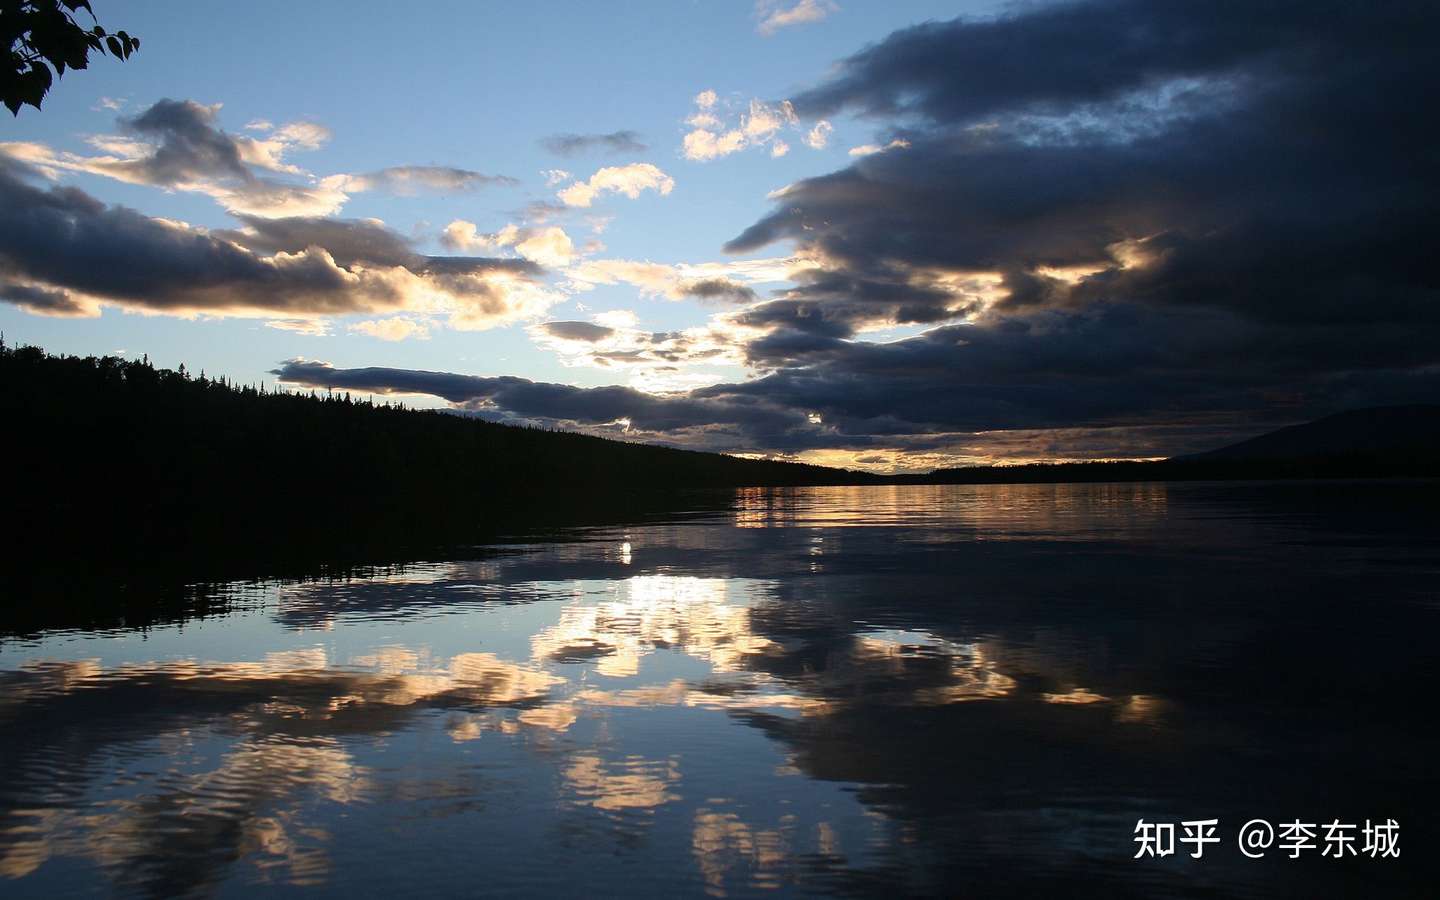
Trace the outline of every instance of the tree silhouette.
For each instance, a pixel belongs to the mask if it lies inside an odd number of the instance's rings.
[[[86,69],[91,51],[125,60],[140,46],[140,41],[123,30],[110,34],[96,22],[88,29],[76,21],[75,14],[83,9],[93,23],[96,18],[88,0],[0,0],[0,35],[8,49],[10,59],[7,65],[0,67],[0,100],[16,117],[23,104],[39,109],[55,78],[63,75],[66,69]]]
[[[0,346],[0,444],[25,476],[6,481],[0,527],[13,533],[0,541],[0,597],[4,597],[6,554],[29,561],[83,552],[88,559],[244,559],[308,553],[318,556],[477,541],[534,527],[626,519],[635,509],[675,509],[690,503],[689,489],[875,482],[875,476],[797,464],[747,459],[618,441],[574,433],[505,425],[438,411],[409,410],[393,402],[358,402],[346,392],[293,391],[282,385],[241,386],[122,358],[49,356],[37,348]]]

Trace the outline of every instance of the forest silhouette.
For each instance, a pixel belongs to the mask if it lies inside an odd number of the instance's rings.
[[[35,347],[0,348],[0,408],[11,432],[7,442],[22,474],[7,491],[12,523],[23,524],[20,544],[43,545],[63,536],[91,552],[186,552],[223,542],[277,548],[301,539],[320,551],[381,541],[409,543],[485,537],[502,530],[588,518],[597,508],[621,510],[690,489],[875,483],[878,476],[796,463],[749,459],[642,444],[536,427],[510,425],[339,393],[298,392],[230,382],[116,357],[53,356]]]
[[[1208,454],[1155,462],[1106,462],[951,468],[918,475],[884,475],[670,448],[536,427],[516,426],[338,393],[299,392],[231,382],[111,356],[56,356],[34,347],[7,348],[0,339],[0,401],[11,473],[6,490],[5,587],[17,594],[56,593],[69,578],[90,584],[96,576],[127,583],[179,583],[276,574],[304,574],[439,556],[517,536],[529,537],[577,525],[616,523],[730,507],[735,488],[871,484],[959,484],[1440,475],[1440,407],[1402,407],[1345,413]]]

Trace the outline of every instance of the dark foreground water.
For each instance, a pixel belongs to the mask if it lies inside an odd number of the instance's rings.
[[[232,587],[233,613],[146,631],[68,632],[0,643],[0,896],[324,894],[342,895],[939,894],[954,896],[1435,896],[1437,721],[1440,536],[1434,483],[883,487],[741,492],[734,512],[602,530],[346,582]],[[1134,859],[1137,820],[1176,824],[1175,856]],[[1236,843],[1242,824],[1259,817],[1277,828],[1276,844],[1252,861]],[[1365,848],[1364,824],[1394,821],[1399,856]],[[1353,825],[1355,855],[1336,861],[1324,825]],[[1279,850],[1281,826],[1311,824],[1313,849]],[[1218,820],[1199,860],[1179,822]]]

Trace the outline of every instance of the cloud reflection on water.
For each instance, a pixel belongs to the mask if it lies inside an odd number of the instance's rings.
[[[474,846],[455,865],[484,862],[535,890],[581,865],[603,880],[607,858],[659,860],[667,886],[720,892],[774,888],[937,891],[974,880],[998,859],[1059,889],[1112,858],[1125,818],[1161,807],[1201,811],[1235,783],[1277,805],[1302,803],[1311,780],[1287,761],[1254,753],[1283,732],[1358,791],[1368,764],[1330,717],[1333,707],[1306,693],[1266,693],[1264,680],[1305,655],[1292,633],[1346,635],[1329,691],[1368,703],[1371,740],[1390,743],[1389,772],[1423,765],[1402,697],[1380,691],[1409,672],[1386,627],[1406,635],[1423,605],[1389,607],[1391,617],[1358,627],[1338,603],[1360,585],[1396,598],[1416,593],[1415,570],[1391,571],[1294,514],[1229,494],[1207,507],[1171,486],[1101,486],[1082,500],[1041,487],[993,495],[993,510],[963,494],[948,519],[927,508],[919,526],[841,527],[858,498],[847,491],[754,499],[760,529],[705,522],[587,533],[585,539],[355,581],[284,586],[239,618],[196,633],[238,636],[201,658],[178,630],[155,629],[143,642],[84,636],[0,648],[0,877],[22,893],[70,865],[93,865],[109,883],[157,896],[257,883],[321,885],[339,891],[376,877],[365,829],[420,829],[454,821]],[[522,831],[534,855],[529,875],[510,869]],[[1219,862],[1209,870],[1218,883],[1241,884],[1245,876]],[[1189,876],[1177,871],[1145,883],[1168,893]],[[1130,528],[1156,529],[1150,542],[1128,542]]]
[[[51,857],[90,857],[118,883],[162,894],[215,883],[234,860],[246,860],[258,879],[301,885],[326,881],[330,833],[307,814],[316,802],[343,806],[373,797],[383,776],[357,761],[348,742],[422,728],[426,710],[449,710],[445,732],[457,745],[489,738],[514,741],[533,731],[563,735],[585,718],[606,718],[610,711],[674,707],[744,714],[823,716],[852,703],[933,704],[1005,696],[1015,682],[994,670],[982,650],[920,633],[856,635],[847,648],[831,652],[824,670],[793,679],[765,671],[787,656],[787,645],[755,631],[751,605],[773,601],[773,584],[653,574],[579,587],[575,599],[555,609],[555,622],[531,635],[529,661],[510,661],[488,652],[466,652],[439,659],[430,647],[388,643],[338,661],[321,645],[268,652],[255,661],[216,662],[180,659],[102,665],[98,660],[33,663],[6,674],[3,714],[12,733],[24,736],[6,752],[18,775],[6,790],[7,827],[0,841],[0,875],[13,879],[29,875]],[[610,757],[579,744],[552,758],[561,792],[573,805],[613,815],[649,811],[684,799],[684,763],[680,758]],[[712,805],[695,808],[693,850],[708,888],[716,892],[737,858],[748,860],[754,886],[766,886],[783,855],[782,831],[747,826],[735,812],[717,812]],[[142,778],[123,795],[105,791],[106,759],[118,752],[143,753],[169,741],[172,770]],[[22,798],[46,798],[60,782],[89,780],[89,790],[110,794],[85,816],[53,807],[28,811]],[[655,654],[680,654],[704,663],[707,677],[648,683],[640,675],[645,658]],[[220,736],[231,746],[214,767],[174,749],[173,741],[189,746]],[[587,673],[620,683],[641,681],[638,686],[609,688],[590,683]],[[133,704],[144,701],[161,712],[137,716]],[[400,581],[440,587],[443,576]]]

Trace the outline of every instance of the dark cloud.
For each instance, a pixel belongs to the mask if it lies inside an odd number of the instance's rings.
[[[409,240],[374,221],[312,217],[272,218],[238,215],[245,228],[239,231],[216,231],[215,236],[238,243],[256,252],[269,255],[281,252],[298,253],[310,247],[321,247],[328,251],[339,265],[347,266],[359,261],[378,265],[413,266],[420,260]]]
[[[648,150],[648,146],[640,141],[640,136],[637,132],[629,130],[621,130],[606,134],[585,134],[567,133],[552,135],[541,140],[541,145],[550,152],[559,155],[569,157],[593,151],[608,153],[642,153]]]
[[[789,240],[814,264],[768,300],[729,278],[700,279],[677,286],[686,295],[744,305],[726,316],[759,378],[672,395],[394,370],[340,370],[288,363],[282,374],[360,389],[425,392],[486,416],[600,428],[623,418],[637,431],[693,446],[784,452],[823,447],[942,453],[965,435],[1006,430],[1051,457],[1071,454],[1058,437],[1089,449],[1131,434],[1147,455],[1250,423],[1300,419],[1340,407],[1412,400],[1440,387],[1440,277],[1430,259],[1438,183],[1426,116],[1440,67],[1429,45],[1440,17],[1429,3],[1278,3],[1231,5],[1104,0],[1021,7],[1002,18],[931,23],[899,32],[843,61],[826,80],[794,99],[801,116],[853,113],[872,118],[895,148],[783,189],[769,213],[725,246],[738,253]],[[164,309],[188,275],[184,305],[212,284],[228,296],[297,298],[298,309],[355,307],[354,293],[336,287],[367,266],[394,266],[492,305],[499,302],[476,277],[509,266],[525,278],[541,274],[532,263],[425,257],[379,224],[350,220],[242,217],[243,229],[206,235],[180,230],[59,190],[26,196],[27,213],[0,212],[0,246],[10,301],[60,314],[104,277],[104,291]],[[132,164],[150,183],[178,184],[201,177],[246,181],[246,146],[218,131],[209,108],[166,100],[125,125],[158,149]],[[40,213],[48,203],[66,223],[98,220],[134,241],[110,270],[51,263],[35,234],[68,237]],[[722,351],[662,332],[589,355],[595,365],[681,365]],[[478,172],[412,167],[346,179],[461,187]],[[557,136],[544,142],[555,153],[636,149],[633,133]],[[606,341],[614,332],[586,322],[549,322],[535,333],[580,344]],[[885,343],[866,340],[867,331],[909,327]],[[397,304],[378,283],[364,304]],[[92,238],[104,254],[117,241]]]
[[[725,246],[744,253],[786,239],[820,262],[794,288],[738,314],[737,321],[767,331],[745,348],[751,362],[771,372],[755,382],[706,389],[697,396],[760,397],[783,406],[816,410],[839,430],[874,436],[892,426],[918,434],[973,430],[1297,419],[1343,406],[1398,402],[1435,386],[1440,357],[1440,274],[1428,259],[1440,187],[1423,110],[1440,78],[1440,58],[1429,47],[1440,20],[1433,4],[1079,2],[1029,7],[995,20],[931,23],[902,31],[842,62],[832,77],[794,100],[802,116],[855,112],[884,122],[910,145],[784,188],[771,212]],[[883,344],[852,340],[865,329],[898,324],[941,326],[919,336]]]
[[[78,189],[57,187],[44,191],[8,177],[0,177],[0,268],[7,276],[42,282],[54,288],[125,300],[152,309],[215,305],[258,305],[279,310],[355,305],[338,299],[351,296],[342,271],[317,256],[301,256],[280,265],[267,264],[254,254],[226,240],[150,218],[122,206],[108,207]]]
[[[695,442],[711,447],[737,441],[745,444],[806,442],[802,435],[812,430],[804,414],[770,405],[764,398],[712,396],[654,395],[623,386],[585,387],[532,381],[512,376],[486,377],[390,368],[335,369],[327,363],[294,359],[271,371],[283,383],[386,394],[409,393],[437,396],[464,410],[493,412],[492,418],[505,421],[535,420],[577,426],[602,426],[626,419],[637,432],[668,435],[675,443]]]
[[[1430,260],[1440,187],[1429,118],[1440,62],[1433,49],[1440,13],[1431,2],[1255,4],[1100,0],[1023,6],[997,19],[931,23],[898,32],[849,58],[794,103],[801,116],[861,114],[901,145],[778,191],[773,209],[725,246],[739,254],[788,240],[812,266],[767,300],[730,279],[703,279],[680,286],[688,295],[746,304],[725,316],[759,378],[672,395],[388,369],[338,369],[294,360],[276,372],[296,383],[432,394],[479,415],[599,428],[626,418],[636,431],[691,446],[781,452],[818,448],[944,453],[965,435],[1003,431],[1055,458],[1131,435],[1144,456],[1183,450],[1270,422],[1300,420],[1341,408],[1433,398],[1440,389],[1440,272]],[[35,190],[16,177],[0,181],[0,274],[31,307],[61,307],[94,287],[156,309],[213,289],[311,310],[338,296],[357,261],[393,265],[458,287],[496,268],[533,263],[417,257],[408,242],[366,221],[246,218],[242,230],[209,235],[174,228],[66,189]],[[187,172],[243,180],[203,107],[157,106],[128,125],[160,147],[141,170],[156,183],[182,184]],[[661,334],[595,358],[597,364],[684,363],[696,358],[677,336]],[[547,322],[550,337],[595,342],[600,325]],[[558,136],[557,153],[607,147],[612,136]],[[300,254],[283,267],[259,254]],[[900,327],[879,343],[866,333]]]
[[[324,250],[341,266],[363,265],[402,267],[417,273],[451,276],[504,272],[536,278],[545,272],[541,266],[526,259],[458,256],[425,256],[415,251],[411,240],[392,231],[377,221],[318,217],[296,217],[276,218],[236,215],[245,227],[239,230],[217,230],[213,235],[261,254],[298,253],[314,248]]]
[[[755,381],[721,384],[683,394],[655,395],[623,387],[587,388],[522,379],[388,368],[337,369],[326,363],[291,359],[271,372],[284,384],[385,394],[426,394],[447,400],[455,411],[501,422],[557,426],[613,435],[622,420],[629,437],[686,448],[791,454],[811,449],[898,450],[901,468],[908,458],[929,460],[930,467],[956,460],[1160,456],[1206,449],[1261,430],[1265,421],[1288,421],[1290,411],[1257,406],[1217,417],[1203,401],[1175,408],[1177,423],[1160,423],[1132,414],[1137,405],[1157,409],[1174,400],[1162,351],[1145,347],[1143,322],[1130,323],[1135,338],[1132,363],[1155,375],[1147,391],[1123,374],[1125,365],[1097,366],[1083,352],[1088,334],[1115,326],[1127,315],[1119,311],[1085,329],[1064,318],[1055,324],[1075,331],[1067,341],[1049,341],[1015,332],[969,356],[952,353],[965,342],[956,326],[883,346],[836,341],[823,353],[818,346],[805,367],[793,366]],[[1035,383],[1017,383],[1014,374],[1028,372],[1022,358],[1032,349],[1050,354],[1041,367],[1070,377]],[[1440,373],[1388,385],[1388,389],[1419,400],[1440,390]],[[1342,379],[1328,386],[1330,399],[1341,402],[1347,392],[1377,387]],[[1225,395],[1226,385],[1180,385],[1182,395]],[[954,385],[969,380],[968,392],[937,392],[932,384]],[[1106,426],[1071,426],[1081,418],[1110,421]],[[889,465],[892,459],[871,453],[869,463]],[[1371,379],[1404,379],[1392,372],[1371,374]],[[1250,386],[1243,374],[1228,389]],[[1009,423],[1004,429],[991,430],[995,420]],[[1191,353],[1206,352],[1199,338]],[[929,372],[930,385],[914,375]]]
[[[540,276],[545,272],[544,268],[530,260],[514,258],[468,257],[462,256],[426,256],[414,265],[417,272],[439,276],[464,276],[503,272],[528,277]]]
[[[317,180],[285,159],[291,151],[316,149],[330,138],[329,131],[318,124],[301,122],[263,129],[264,136],[229,135],[217,123],[218,106],[205,106],[194,101],[163,99],[135,117],[119,119],[124,136],[101,136],[91,140],[106,153],[102,156],[57,158],[56,166],[104,175],[130,182],[210,194],[232,211],[242,214],[263,215],[327,214],[338,210],[350,193],[376,191],[406,196],[424,191],[459,192],[490,185],[515,185],[516,179],[456,167],[411,165],[390,167],[366,173],[333,175]]]
[[[813,269],[796,273],[797,286],[782,293],[780,297],[748,308],[733,317],[738,323],[759,328],[786,329],[833,337],[850,337],[862,326],[887,323],[910,324],[933,324],[951,319],[972,309],[976,303],[972,298],[927,284],[927,277],[892,268],[877,266],[876,270],[862,275],[838,269]]]
[[[118,141],[112,136],[94,139],[108,153],[97,158],[71,157],[60,165],[129,182],[210,194],[229,209],[253,214],[332,213],[346,199],[333,184],[294,183],[255,174],[258,168],[299,177],[305,173],[282,160],[285,153],[295,148],[314,149],[330,136],[326,129],[309,123],[292,123],[261,139],[232,135],[219,128],[216,119],[218,106],[207,106],[188,100],[162,99],[138,116],[118,120],[128,138]]]
[[[88,314],[87,308],[78,302],[66,291],[0,280],[0,301],[11,303],[33,313],[57,316],[83,316]]]
[[[912,338],[880,344],[780,330],[748,347],[755,363],[775,365],[773,373],[752,382],[703,389],[700,396],[722,391],[726,397],[762,396],[772,402],[816,410],[830,423],[850,433],[974,432],[998,428],[1055,428],[1082,422],[1132,422],[1142,414],[1165,408],[1177,414],[1200,411],[1257,384],[1251,372],[1215,381],[1193,381],[1195,371],[1225,361],[1228,352],[1245,338],[1242,324],[1202,310],[1171,318],[1136,306],[1095,307],[1077,315],[1058,312],[985,326],[945,325]]]
[[[309,218],[268,219],[243,217],[245,230],[210,232],[146,216],[122,206],[107,206],[79,189],[63,187],[38,188],[26,180],[27,168],[10,159],[0,169],[0,280],[7,288],[1,296],[34,312],[60,315],[97,314],[99,302],[152,311],[264,314],[299,317],[400,310],[415,304],[420,289],[447,292],[455,303],[454,313],[475,321],[506,320],[517,313],[504,290],[486,278],[499,273],[533,280],[542,270],[526,260],[417,256],[405,240],[373,223]]]
[[[552,337],[564,340],[590,342],[598,342],[610,337],[615,333],[614,329],[592,323],[577,321],[559,321],[543,323],[536,327]]]
[[[1433,10],[1425,2],[1396,2],[1361,5],[1334,0],[1280,0],[1259,4],[1178,0],[1161,4],[1140,0],[1096,0],[1021,7],[1019,13],[988,20],[962,18],[903,29],[841,62],[838,75],[792,99],[800,115],[827,115],[846,110],[874,116],[914,115],[945,126],[1023,110],[1063,110],[1109,101],[1134,90],[1189,78],[1232,78],[1255,72],[1277,79],[1298,71],[1305,74],[1356,51],[1366,55],[1380,55],[1405,42],[1416,26],[1428,27]]]
[[[736,303],[746,303],[753,302],[757,296],[755,291],[748,286],[727,278],[708,278],[682,283],[677,289],[685,295],[700,299]]]
[[[254,176],[243,161],[239,141],[215,126],[215,108],[207,107],[190,100],[181,101],[162,99],[138,116],[119,120],[124,129],[137,135],[158,142],[149,156],[116,165],[145,183],[166,186],[206,179],[231,177],[243,181],[252,180]]]

